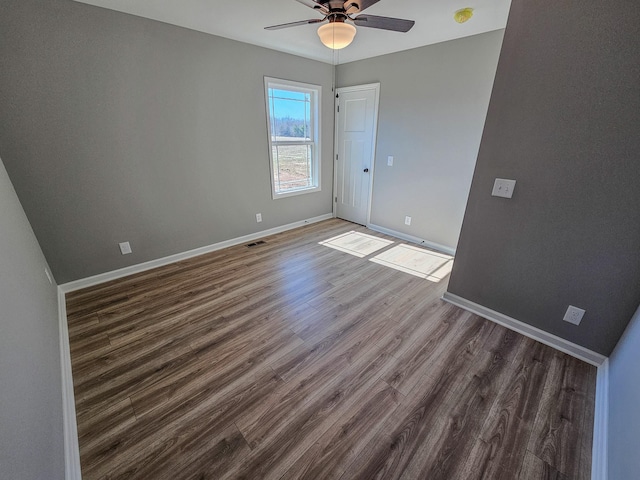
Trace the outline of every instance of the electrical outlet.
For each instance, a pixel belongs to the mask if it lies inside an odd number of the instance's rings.
[[[129,242],[123,242],[118,244],[122,255],[131,254],[132,252],[132,250]]]
[[[387,163],[388,166],[393,166],[394,161],[394,157],[392,156],[388,156]]]
[[[262,222],[262,217],[261,213],[257,213],[256,216],[256,222],[258,223]]]
[[[411,226],[409,225],[411,225],[412,217],[408,216],[405,216],[405,225]]]
[[[585,313],[585,310],[570,305],[567,310],[564,316],[563,320],[576,325],[579,325]]]
[[[506,179],[496,178],[494,184],[492,192],[492,196],[507,198],[512,198],[512,197],[516,182],[516,180],[512,180]]]

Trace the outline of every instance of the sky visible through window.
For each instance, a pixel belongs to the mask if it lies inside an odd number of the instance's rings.
[[[269,106],[272,125],[271,129],[273,137],[289,137],[311,139],[311,127],[310,123],[311,113],[311,99],[309,93],[269,88]]]

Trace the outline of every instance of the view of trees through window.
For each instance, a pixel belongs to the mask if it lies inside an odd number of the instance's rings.
[[[287,116],[288,117],[274,119],[274,123],[276,128],[275,135],[278,137],[284,137],[304,139],[308,138],[307,133],[309,130],[309,126],[306,119],[295,118]]]

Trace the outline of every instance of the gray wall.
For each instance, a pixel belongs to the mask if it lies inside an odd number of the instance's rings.
[[[57,297],[56,286],[49,283],[45,275],[46,262],[1,160],[0,163],[0,473],[2,479],[64,479],[64,468],[61,376],[57,312]]]
[[[640,441],[640,373],[640,311],[639,308],[620,341],[610,358],[609,369],[609,424],[608,451],[609,479],[616,480],[637,478],[640,467],[640,457],[637,452]]]
[[[332,66],[281,53],[71,1],[4,0],[0,5],[0,60],[0,153],[36,234],[59,282],[66,282],[331,212],[333,139]],[[271,201],[263,79],[265,75],[323,85],[322,192]],[[134,254],[121,257],[117,243],[130,240]],[[263,224],[255,223],[256,212],[263,213]]]
[[[337,79],[339,87],[377,82],[381,83],[380,104],[371,223],[455,249],[458,239],[479,146],[502,41],[503,30],[342,65],[337,68]],[[404,226],[405,215],[412,216],[412,226]],[[394,167],[387,167],[387,158],[394,155]]]
[[[574,3],[549,0],[513,0],[462,230],[448,291],[606,355],[610,354],[640,301],[640,100],[640,12],[634,0],[610,0],[581,2],[577,14]],[[495,177],[517,179],[513,200],[507,200],[490,196]],[[587,310],[580,327],[561,321],[569,303]]]

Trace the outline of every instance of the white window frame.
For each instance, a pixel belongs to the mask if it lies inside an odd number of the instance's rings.
[[[270,179],[272,190],[272,198],[276,199],[320,191],[321,187],[321,170],[320,166],[321,152],[321,108],[322,86],[264,76],[266,113],[269,153]],[[276,141],[274,144],[271,129],[271,115],[269,101],[269,88],[309,93],[311,97],[311,110],[310,127],[312,137],[310,141]],[[292,189],[282,192],[276,190],[273,150],[274,145],[311,145],[312,154],[311,163],[311,186]]]

